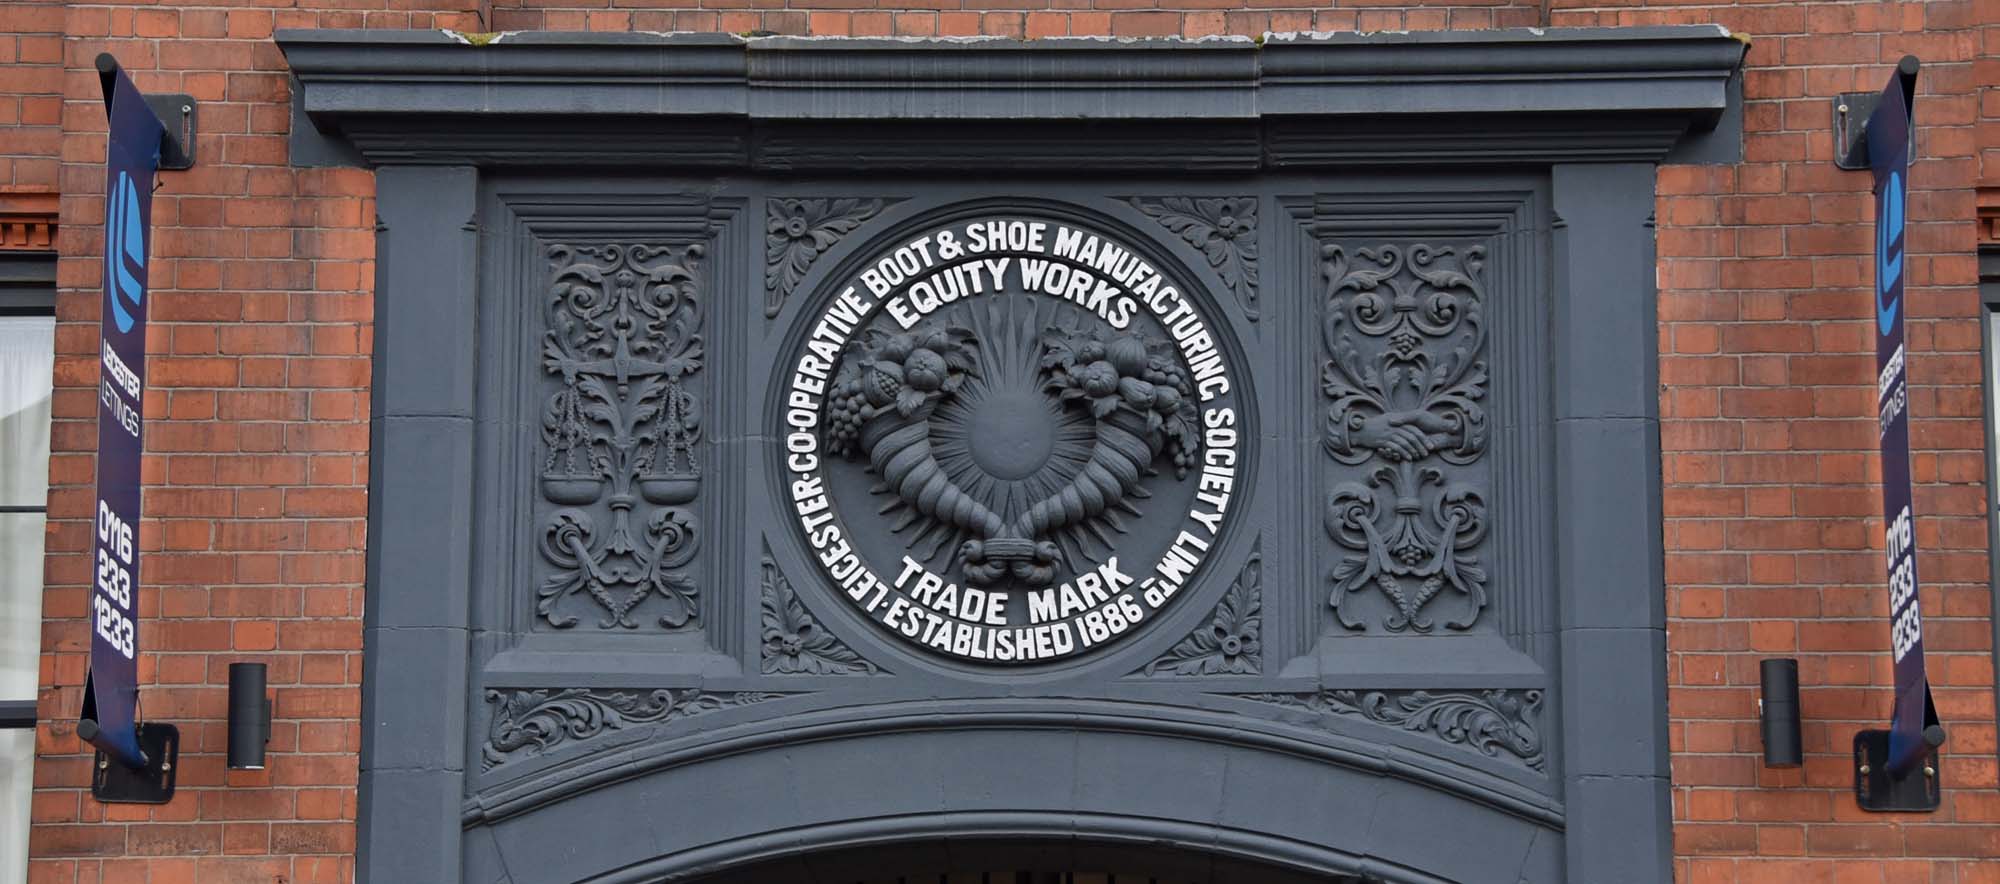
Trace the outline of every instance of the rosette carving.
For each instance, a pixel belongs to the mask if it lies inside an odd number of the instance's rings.
[[[1487,573],[1475,552],[1489,530],[1482,483],[1459,469],[1480,460],[1487,448],[1488,428],[1483,403],[1488,382],[1483,285],[1484,246],[1389,245],[1349,252],[1339,244],[1322,247],[1322,266],[1328,293],[1323,336],[1330,357],[1322,372],[1322,391],[1331,400],[1324,446],[1329,456],[1343,465],[1373,465],[1362,481],[1339,481],[1328,495],[1324,520],[1328,536],[1349,552],[1332,573],[1331,603],[1342,625],[1354,630],[1366,626],[1345,603],[1351,594],[1375,589],[1395,608],[1382,624],[1391,631],[1434,629],[1425,607],[1447,588],[1468,597],[1467,613],[1446,623],[1452,629],[1469,629],[1486,603]]]
[[[580,621],[568,600],[587,597],[601,612],[600,628],[637,628],[634,610],[654,599],[660,625],[681,628],[698,615],[696,584],[684,571],[697,552],[695,516],[685,505],[697,497],[701,476],[695,453],[701,433],[700,404],[689,378],[703,366],[699,281],[694,269],[704,250],[698,244],[675,250],[642,245],[556,246],[549,248],[554,277],[548,300],[542,366],[554,385],[542,418],[541,487],[545,500],[558,506],[545,521],[539,551],[553,570],[538,589],[538,612],[552,627],[569,628]]]

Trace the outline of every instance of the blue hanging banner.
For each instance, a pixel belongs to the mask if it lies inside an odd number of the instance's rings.
[[[1905,233],[1907,181],[1912,142],[1914,62],[1910,63],[1912,77],[1892,76],[1867,124],[1866,135],[1877,205],[1875,306],[1879,407],[1879,435],[1885,527],[1885,545],[1896,697],[1888,737],[1888,769],[1905,772],[1939,742],[1930,731],[1937,723],[1926,674],[1911,487],[1905,323]]]
[[[141,514],[142,397],[145,383],[147,258],[152,189],[165,130],[122,68],[105,74],[109,122],[104,233],[104,276],[100,325],[96,500],[94,508],[94,577],[91,654],[79,734],[107,756],[135,769],[148,763],[138,741],[136,713],[138,630],[136,599],[140,576],[138,536]]]

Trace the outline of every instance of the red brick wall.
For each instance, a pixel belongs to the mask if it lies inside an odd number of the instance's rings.
[[[831,35],[1149,35],[1719,22],[1751,37],[1743,164],[1663,169],[1658,210],[1677,873],[1682,882],[2000,882],[2000,808],[1991,670],[1973,186],[2000,176],[2000,64],[2000,21],[1980,20],[1982,0],[1895,3],[1329,2],[1302,8],[1296,0],[925,0],[880,7],[872,0],[206,0],[116,3],[10,1],[0,14],[0,61],[47,59],[47,34],[61,32],[61,74],[0,63],[0,181],[61,185],[63,267],[41,738],[32,881],[343,881],[351,876],[356,762],[373,204],[369,173],[287,168],[284,62],[268,39],[274,27],[771,31]],[[104,124],[91,59],[110,49],[148,90],[189,92],[202,101],[202,161],[195,171],[165,174],[157,197],[147,507],[145,712],[186,728],[180,798],[165,807],[102,807],[86,797],[87,763],[72,732],[84,671],[95,292]],[[1918,512],[1932,676],[1948,727],[1946,802],[1937,815],[1863,815],[1847,793],[1846,746],[1853,730],[1886,720],[1890,686],[1872,432],[1868,175],[1832,168],[1828,95],[1876,88],[1904,52],[1923,56],[1920,156],[1911,180],[1910,338]],[[225,664],[267,659],[278,699],[269,771],[225,773],[221,759]],[[1808,762],[1800,772],[1762,770],[1755,715],[1757,661],[1773,655],[1801,658]],[[61,92],[60,139],[16,123],[51,124],[41,92]]]
[[[351,880],[357,761],[373,238],[373,175],[359,170],[292,170],[287,164],[288,95],[282,57],[269,39],[274,27],[359,27],[365,12],[257,8],[257,4],[56,4],[30,7],[29,24],[52,11],[60,42],[61,140],[48,139],[49,157],[14,161],[16,170],[42,167],[62,191],[56,379],[40,733],[31,843],[33,882],[336,882]],[[200,163],[191,171],[162,173],[153,205],[147,445],[141,655],[142,713],[183,728],[178,796],[166,806],[102,805],[88,797],[89,762],[73,732],[86,667],[96,330],[105,124],[93,61],[100,51],[113,51],[145,91],[191,93],[201,104]],[[276,704],[268,770],[227,772],[223,760],[227,663],[267,661]],[[397,11],[380,22],[392,27],[429,27],[462,22]],[[0,10],[0,29],[15,26],[12,6]]]
[[[62,3],[22,0],[8,8],[0,25],[0,133],[0,192],[11,190],[53,191],[56,186],[62,88],[61,50],[64,12]]]
[[[1973,195],[1980,96],[1973,64],[1982,38],[1972,3],[1810,4],[1702,12],[1750,33],[1744,162],[1734,167],[1669,167],[1660,176],[1661,333],[1676,833],[1682,881],[2000,882],[2000,795],[1996,778],[1980,351]],[[1861,813],[1852,798],[1849,747],[1855,729],[1883,726],[1892,682],[1883,580],[1873,380],[1871,176],[1833,167],[1830,94],[1881,88],[1888,67],[1905,53],[1921,56],[1919,156],[1911,172],[1908,298],[1913,462],[1930,675],[1949,736],[1944,806],[1934,816]],[[1807,764],[1798,772],[1762,769],[1756,714],[1758,661],[1777,655],[1800,659]],[[1688,19],[1692,10],[1617,14],[1619,24]]]

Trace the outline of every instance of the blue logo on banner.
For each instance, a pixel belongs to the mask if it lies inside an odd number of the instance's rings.
[[[1894,326],[1900,306],[1900,298],[1885,304],[1883,298],[1896,289],[1901,277],[1903,261],[1904,196],[1899,173],[1891,171],[1882,193],[1882,216],[1877,219],[1878,241],[1877,255],[1878,259],[1876,307],[1879,334],[1889,336]]]
[[[129,333],[135,324],[134,315],[144,295],[143,277],[146,265],[145,227],[140,209],[140,195],[129,174],[120,169],[107,206],[106,276],[116,294],[111,300],[116,326],[121,333]]]

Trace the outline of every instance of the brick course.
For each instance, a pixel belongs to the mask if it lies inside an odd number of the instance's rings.
[[[287,165],[288,89],[274,28],[689,30],[823,35],[1198,36],[1289,31],[1720,23],[1748,37],[1744,161],[1736,165],[1663,167],[1659,175],[1660,324],[1676,867],[1679,882],[2000,882],[2000,773],[1996,764],[1976,262],[1976,183],[2000,181],[2000,8],[1979,0],[1869,3],[1332,0],[1306,8],[1293,0],[256,0],[8,0],[0,10],[0,188],[61,191],[58,361],[32,882],[337,882],[352,878],[359,695],[374,180],[366,170],[294,170]],[[184,726],[180,798],[165,807],[103,806],[87,798],[88,761],[73,733],[85,668],[95,335],[104,123],[92,58],[113,51],[144,90],[188,92],[202,102],[201,164],[164,175],[155,203],[147,522],[142,526],[145,712]],[[1890,684],[1873,433],[1869,176],[1831,166],[1830,95],[1877,88],[1903,53],[1922,55],[1919,158],[1911,174],[1909,287],[1914,469],[1930,670],[1950,733],[1945,806],[1935,815],[1865,815],[1850,800],[1846,748],[1853,731],[1887,719]],[[268,661],[277,704],[268,771],[226,772],[221,758],[227,661]],[[1762,769],[1755,713],[1757,661],[1775,655],[1801,659],[1807,764],[1797,772]]]

